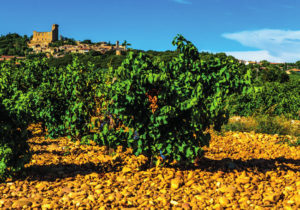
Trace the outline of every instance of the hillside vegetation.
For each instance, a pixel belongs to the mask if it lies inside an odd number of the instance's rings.
[[[241,209],[280,208],[287,207],[293,209],[300,208],[299,157],[299,129],[297,130],[300,103],[299,77],[295,74],[289,76],[280,68],[267,63],[263,66],[245,65],[233,57],[220,54],[200,53],[196,47],[179,34],[173,41],[177,51],[160,52],[131,50],[122,56],[89,54],[83,55],[73,55],[58,59],[48,59],[40,55],[25,59],[19,63],[5,61],[0,64],[0,180],[4,183],[0,183],[0,208],[40,208],[45,209],[66,208],[166,208],[181,207],[185,209],[213,207],[215,209],[232,208]],[[247,123],[254,119],[253,127],[248,132],[233,132],[247,128],[239,121],[237,125],[231,119],[246,119]],[[276,135],[261,134],[271,133]]]
[[[183,161],[187,164],[192,164],[194,160],[202,155],[201,147],[209,144],[210,136],[204,131],[212,125],[218,130],[228,119],[226,110],[227,98],[234,93],[246,92],[250,82],[250,73],[245,67],[232,57],[212,55],[203,58],[194,45],[179,35],[172,43],[178,47],[178,55],[168,62],[160,61],[141,52],[130,52],[119,68],[114,68],[104,71],[90,62],[86,64],[76,57],[72,60],[72,64],[58,68],[54,66],[50,66],[46,59],[24,60],[18,66],[12,62],[5,62],[1,64],[1,79],[0,100],[3,110],[26,124],[41,122],[48,137],[53,138],[67,136],[74,141],[79,139],[87,144],[92,139],[99,144],[114,148],[121,146],[132,148],[136,155],[143,154],[149,159],[147,168],[155,163],[159,154],[164,154],[170,163]]]
[[[30,50],[27,45],[27,43],[29,40],[29,38],[25,35],[26,36],[21,36],[15,33],[11,34],[7,34],[6,36],[0,36],[0,55],[22,56],[25,56]]]

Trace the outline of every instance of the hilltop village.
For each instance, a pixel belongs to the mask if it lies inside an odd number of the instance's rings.
[[[91,40],[77,41],[73,39],[62,37],[64,36],[59,35],[59,25],[53,24],[50,32],[41,32],[33,31],[32,37],[27,37],[26,35],[23,37],[17,34],[9,34],[5,36],[0,36],[0,61],[6,61],[14,59],[19,60],[25,59],[27,57],[42,56],[46,56],[49,58],[64,58],[65,62],[69,59],[71,54],[80,54],[90,56],[88,59],[92,59],[93,57],[103,55],[107,57],[106,55],[118,55],[117,58],[106,58],[99,62],[99,66],[104,67],[112,63],[116,66],[121,63],[123,58],[121,55],[125,55],[129,44],[125,40],[123,44],[121,44],[117,40],[115,44],[104,42],[92,43]],[[261,62],[251,61],[239,60],[240,63],[256,66],[257,69],[266,69],[268,65],[277,66],[275,67],[285,71],[289,74],[291,72],[300,72],[300,61],[296,64],[288,63],[270,63],[266,61],[259,61]],[[160,54],[160,58],[167,59],[176,55],[176,52],[161,52],[159,53],[150,51],[149,53],[152,57]],[[119,60],[116,62],[112,59]]]
[[[28,47],[32,49],[32,53],[44,53],[50,56],[57,57],[61,57],[65,55],[63,54],[70,53],[86,53],[92,51],[96,51],[104,54],[109,51],[115,50],[117,55],[121,55],[121,51],[126,51],[126,45],[120,45],[118,40],[115,45],[104,42],[100,42],[95,44],[89,43],[83,43],[79,41],[69,42],[64,42],[63,36],[58,36],[59,32],[57,24],[53,24],[50,32],[41,32],[33,31],[33,36],[31,40],[28,44]]]

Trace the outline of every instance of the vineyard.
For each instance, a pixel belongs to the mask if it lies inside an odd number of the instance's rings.
[[[246,66],[231,56],[199,53],[196,47],[179,34],[172,43],[178,48],[174,58],[161,61],[141,52],[129,52],[119,68],[100,69],[90,62],[83,62],[78,58],[73,58],[72,63],[61,67],[50,65],[47,59],[27,59],[17,64],[10,62],[0,63],[0,180],[4,183],[0,183],[0,207],[7,208],[35,207],[45,209],[68,207],[86,209],[98,207],[114,208],[141,207],[163,208],[180,207],[186,209],[213,206],[216,210],[224,207],[245,209],[259,207],[263,208],[288,206],[292,209],[300,206],[300,183],[299,162],[300,154],[296,147],[299,141],[299,132],[295,131],[295,137],[237,132],[222,132],[222,128],[227,124],[230,116],[260,116],[264,114],[271,118],[277,117],[289,120],[299,120],[300,100],[299,78],[288,77],[275,69],[272,74],[263,73],[259,75],[253,71],[253,67]],[[293,146],[287,144],[287,138]]]

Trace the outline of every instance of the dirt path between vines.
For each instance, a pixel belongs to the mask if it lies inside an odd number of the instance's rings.
[[[139,170],[139,166],[146,160],[143,156],[136,157],[132,155],[130,149],[125,152],[118,151],[113,154],[107,154],[104,147],[92,146],[85,146],[71,142],[65,138],[53,140],[47,140],[42,137],[35,137],[29,140],[33,155],[31,162],[26,165],[26,174],[14,180],[8,180],[0,185],[0,209],[18,208],[33,209],[99,209],[109,209],[113,208],[118,209],[132,208],[151,209],[226,209],[296,209],[300,207],[300,150],[296,147],[290,147],[286,144],[278,144],[279,137],[268,135],[245,133],[229,132],[221,136],[212,133],[211,147],[205,148],[206,154],[196,169],[181,170],[172,168],[154,168],[144,171]]]

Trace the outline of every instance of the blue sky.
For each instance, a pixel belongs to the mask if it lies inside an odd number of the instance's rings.
[[[194,43],[198,49],[211,52],[225,52],[241,59],[250,60],[261,60],[265,59],[275,62],[291,62],[300,60],[300,0],[294,0],[87,0],[83,1],[75,0],[54,0],[50,1],[36,0],[12,0],[8,1],[0,0],[0,34],[4,35],[15,32],[24,35],[32,35],[32,30],[43,31],[49,31],[53,23],[59,24],[61,35],[79,40],[90,39],[95,42],[102,41],[109,41],[113,42],[126,40],[131,43],[133,48],[147,50],[175,50],[171,43],[176,34],[181,34]]]

